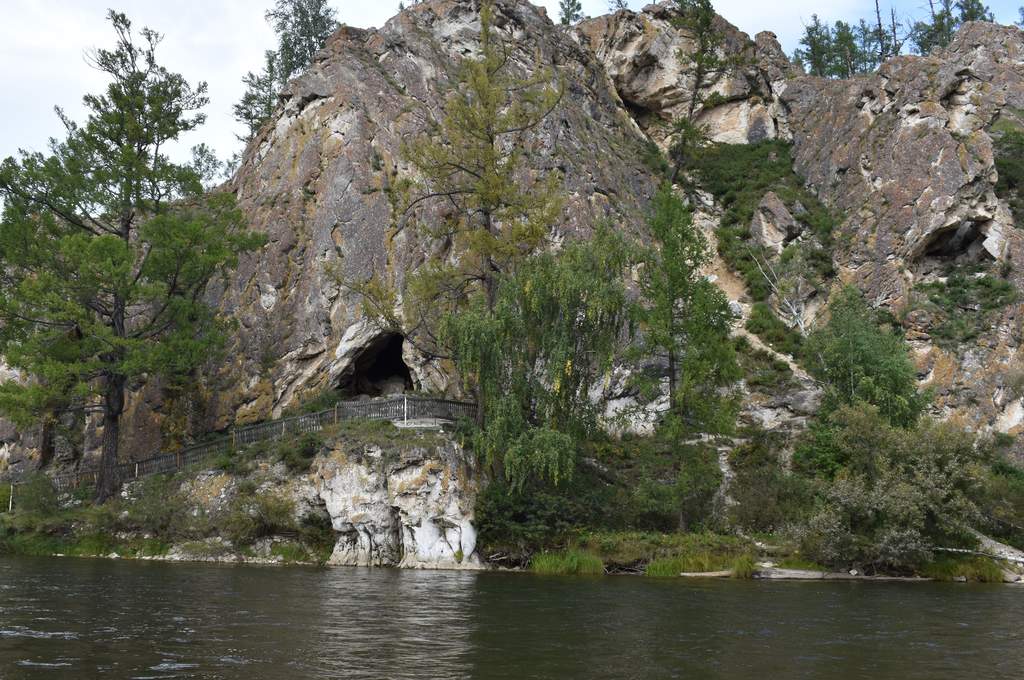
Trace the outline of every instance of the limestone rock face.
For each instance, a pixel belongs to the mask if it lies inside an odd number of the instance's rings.
[[[785,245],[790,241],[798,237],[802,231],[802,226],[792,214],[783,201],[773,192],[768,192],[764,197],[758,207],[751,222],[750,231],[755,242],[777,254],[781,253]]]
[[[473,511],[478,480],[469,455],[452,441],[432,446],[420,446],[399,452],[373,445],[354,452],[350,447],[338,446],[314,466],[315,485],[339,537],[331,559],[332,564],[355,566],[395,566],[420,568],[477,569],[482,565],[476,551],[476,532],[473,526]]]
[[[944,266],[1001,261],[1003,271],[1018,290],[1024,290],[1024,230],[1015,227],[1008,207],[996,196],[993,139],[1003,129],[1021,127],[1024,104],[1024,34],[1018,28],[971,22],[962,29],[948,48],[926,57],[904,56],[889,61],[875,74],[846,81],[829,81],[806,77],[790,80],[780,94],[792,130],[796,169],[822,198],[846,216],[834,255],[842,280],[857,284],[873,302],[898,311],[907,303],[915,284],[941,276]],[[957,416],[969,427],[1017,434],[1024,430],[1024,412],[1018,395],[1006,385],[1024,367],[1024,306],[1019,303],[999,311],[983,335],[955,352],[940,349],[930,341],[930,319],[917,311],[907,317],[908,337],[916,349],[924,383],[935,390],[936,404],[944,416]]]
[[[927,57],[899,57],[884,64],[877,74],[842,82],[803,77],[790,82],[781,95],[793,132],[795,167],[824,199],[850,217],[843,228],[853,246],[836,257],[877,303],[899,304],[913,282],[902,273],[937,259],[998,260],[1021,247],[1019,233],[1013,234],[1012,218],[996,196],[992,137],[988,131],[1006,114],[1014,117],[1024,102],[1024,43],[1020,29],[973,22],[961,30],[949,48]]]
[[[717,28],[725,37],[720,56],[729,66],[721,72],[708,74],[699,84],[692,62],[679,57],[696,52],[696,36],[676,26],[677,13],[672,2],[648,5],[642,12],[622,11],[582,22],[577,29],[580,40],[591,48],[601,61],[622,99],[640,126],[657,142],[664,143],[671,132],[672,122],[689,116],[694,91],[698,90],[698,105],[694,111],[696,122],[707,127],[713,140],[730,143],[746,143],[786,136],[784,116],[775,103],[773,92],[778,85],[797,72],[786,57],[772,33],[760,33],[755,41],[720,17],[716,17]]]
[[[361,281],[376,273],[398,284],[427,258],[444,251],[445,244],[397,227],[393,189],[401,180],[415,180],[415,171],[405,162],[402,146],[441,118],[442,105],[457,79],[459,61],[478,50],[479,19],[476,4],[470,0],[427,0],[399,14],[378,30],[339,29],[308,70],[285,89],[279,114],[251,144],[231,185],[253,228],[266,234],[270,242],[259,254],[246,258],[226,286],[212,292],[222,309],[240,320],[233,365],[224,368],[212,408],[214,424],[225,426],[234,419],[253,420],[274,414],[306,393],[334,385],[376,333],[361,320],[359,301],[338,280]],[[587,233],[596,222],[608,219],[630,231],[640,229],[646,203],[657,182],[640,160],[646,140],[624,110],[600,62],[548,19],[544,11],[527,2],[497,1],[494,24],[510,47],[511,70],[523,75],[548,67],[566,87],[560,105],[527,140],[531,173],[563,173],[567,198],[561,221],[552,225],[553,240]],[[405,355],[416,388],[446,389],[450,377],[406,346]]]

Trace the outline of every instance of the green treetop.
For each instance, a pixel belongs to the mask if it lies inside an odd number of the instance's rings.
[[[462,63],[457,86],[445,105],[444,114],[437,126],[405,148],[406,156],[419,173],[419,182],[410,188],[400,227],[411,220],[424,234],[451,244],[451,257],[429,263],[411,279],[408,321],[419,330],[439,313],[459,308],[473,291],[483,290],[487,309],[495,308],[499,275],[514,271],[518,263],[542,244],[561,214],[561,175],[556,172],[537,174],[528,167],[524,153],[527,138],[545,119],[559,103],[562,89],[551,86],[555,78],[550,69],[539,68],[532,77],[522,78],[510,72],[509,48],[492,26],[493,6],[485,1],[480,10],[481,27],[479,55]],[[444,208],[441,222],[427,226],[417,219],[420,208]]]
[[[583,19],[582,6],[580,0],[560,0],[559,6],[560,12],[560,23],[567,26],[575,24]]]
[[[142,44],[136,44],[129,20],[121,13],[108,14],[118,39],[114,49],[93,52],[91,62],[111,80],[104,93],[83,98],[89,117],[80,126],[58,110],[66,129],[66,139],[51,141],[50,155],[22,152],[20,160],[7,158],[0,169],[0,191],[5,205],[0,234],[0,355],[29,379],[25,382],[6,382],[0,391],[0,409],[21,423],[29,422],[54,405],[103,414],[101,472],[97,492],[101,499],[110,496],[117,482],[111,475],[118,456],[119,428],[127,391],[156,373],[174,378],[187,375],[210,355],[222,338],[221,323],[201,298],[211,278],[233,265],[239,253],[257,246],[259,241],[244,230],[241,216],[229,194],[203,195],[201,172],[192,166],[173,163],[166,155],[167,146],[202,123],[206,85],[192,86],[157,62],[156,49],[162,36],[146,28],[141,32]]]
[[[880,327],[874,310],[869,307],[857,289],[851,287],[845,289],[831,301],[829,307],[830,319],[826,325],[812,333],[807,342],[806,353],[812,374],[822,382],[825,388],[824,412],[828,413],[844,405],[869,404],[877,407],[881,415],[897,426],[904,427],[914,424],[928,403],[930,397],[918,390],[916,370],[911,360],[907,344],[898,329],[887,330]]]

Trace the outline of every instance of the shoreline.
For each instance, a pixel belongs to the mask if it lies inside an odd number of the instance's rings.
[[[482,564],[478,567],[467,567],[455,568],[449,566],[354,565],[324,563],[309,561],[287,560],[279,556],[271,557],[247,556],[239,554],[226,555],[218,557],[189,556],[178,554],[133,556],[114,553],[103,555],[77,555],[61,553],[43,555],[0,554],[0,558],[34,557],[52,559],[89,559],[190,564],[208,564],[281,567],[299,567],[324,569],[347,568],[388,569],[419,571],[491,573],[529,574],[540,576],[549,576],[526,569],[492,566]],[[734,578],[732,570],[724,570],[705,572],[682,572],[674,577],[647,577],[659,580],[727,580],[750,581],[915,583],[948,583],[984,585],[1007,585],[1024,587],[1024,576],[1005,571],[1002,583],[978,583],[959,576],[948,580],[917,576],[851,574],[847,572],[837,572],[769,567],[764,567],[755,571],[747,578]],[[598,575],[585,575],[589,578],[596,576],[612,577],[616,576],[645,577],[643,573],[614,572]]]

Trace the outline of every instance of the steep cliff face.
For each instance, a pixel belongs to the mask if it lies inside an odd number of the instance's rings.
[[[1024,35],[1019,29],[984,23],[967,24],[948,48],[927,57],[905,56],[890,60],[875,74],[844,81],[807,77],[791,66],[771,34],[761,33],[753,41],[722,20],[718,25],[725,38],[720,56],[730,67],[697,84],[685,56],[694,52],[693,36],[675,26],[668,2],[636,12],[626,11],[584,22],[578,32],[601,59],[627,107],[650,136],[663,143],[671,131],[669,121],[685,115],[695,87],[701,89],[695,118],[716,142],[743,143],[778,137],[793,143],[795,168],[811,189],[843,219],[831,251],[842,282],[856,283],[873,302],[899,314],[917,351],[923,385],[935,390],[937,408],[973,428],[1016,434],[1024,428],[1024,410],[1019,389],[1011,386],[1024,369],[1021,349],[1024,306],[1011,304],[985,316],[981,332],[956,346],[935,341],[939,318],[915,307],[920,297],[914,286],[945,281],[948,268],[977,265],[998,272],[1020,290],[1024,281],[1024,230],[1017,228],[1006,202],[997,198],[993,140],[1002,131],[1022,127],[1024,88]],[[792,235],[783,232],[797,206],[783,206],[756,214],[750,230],[755,241],[777,252]],[[715,272],[727,293],[743,308],[745,292],[717,263]],[[762,207],[779,204],[777,198],[766,194]],[[951,313],[974,314],[978,305]],[[713,204],[708,218],[717,220]]]
[[[773,34],[761,33],[753,40],[719,16],[715,18],[716,29],[723,37],[720,53],[721,68],[707,74],[698,82],[694,64],[680,55],[692,55],[697,49],[696,35],[675,25],[678,17],[671,1],[647,6],[641,13],[625,10],[582,22],[577,30],[581,42],[591,48],[606,70],[631,114],[650,137],[663,144],[671,133],[673,121],[687,118],[696,93],[695,121],[708,128],[712,140],[727,143],[748,143],[788,136],[784,115],[774,95],[786,79],[801,72],[786,57]]]
[[[425,131],[439,117],[446,95],[456,81],[458,61],[478,49],[479,17],[472,1],[434,0],[413,6],[376,31],[343,28],[332,38],[309,70],[287,87],[279,115],[252,144],[232,185],[252,227],[268,234],[270,242],[262,253],[245,261],[226,290],[218,291],[222,306],[241,323],[234,363],[223,371],[225,389],[214,408],[220,422],[253,420],[271,415],[305,393],[337,385],[380,333],[362,322],[358,302],[337,280],[363,280],[376,272],[400,285],[404,276],[446,246],[397,227],[393,190],[397,181],[415,179],[414,172],[403,159],[402,145]],[[565,89],[561,103],[529,139],[530,172],[541,174],[563,172],[567,200],[560,223],[551,226],[553,240],[586,232],[598,221],[607,220],[636,231],[656,182],[641,160],[646,139],[627,114],[600,63],[530,3],[506,1],[496,4],[495,25],[509,46],[513,69],[523,74],[550,67]],[[403,355],[415,387],[429,389],[449,388],[447,372],[426,363],[406,344]]]

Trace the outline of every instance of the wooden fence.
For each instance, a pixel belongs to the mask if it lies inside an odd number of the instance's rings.
[[[454,422],[461,419],[473,419],[476,415],[476,404],[436,398],[403,395],[398,397],[338,403],[334,408],[316,413],[277,419],[231,429],[228,433],[211,441],[156,455],[146,459],[120,463],[114,468],[119,483],[155,474],[171,473],[254,443],[298,434],[319,432],[328,426],[355,419],[386,420],[398,423],[426,419]],[[97,482],[99,473],[98,467],[55,475],[51,477],[56,490],[63,492]]]

